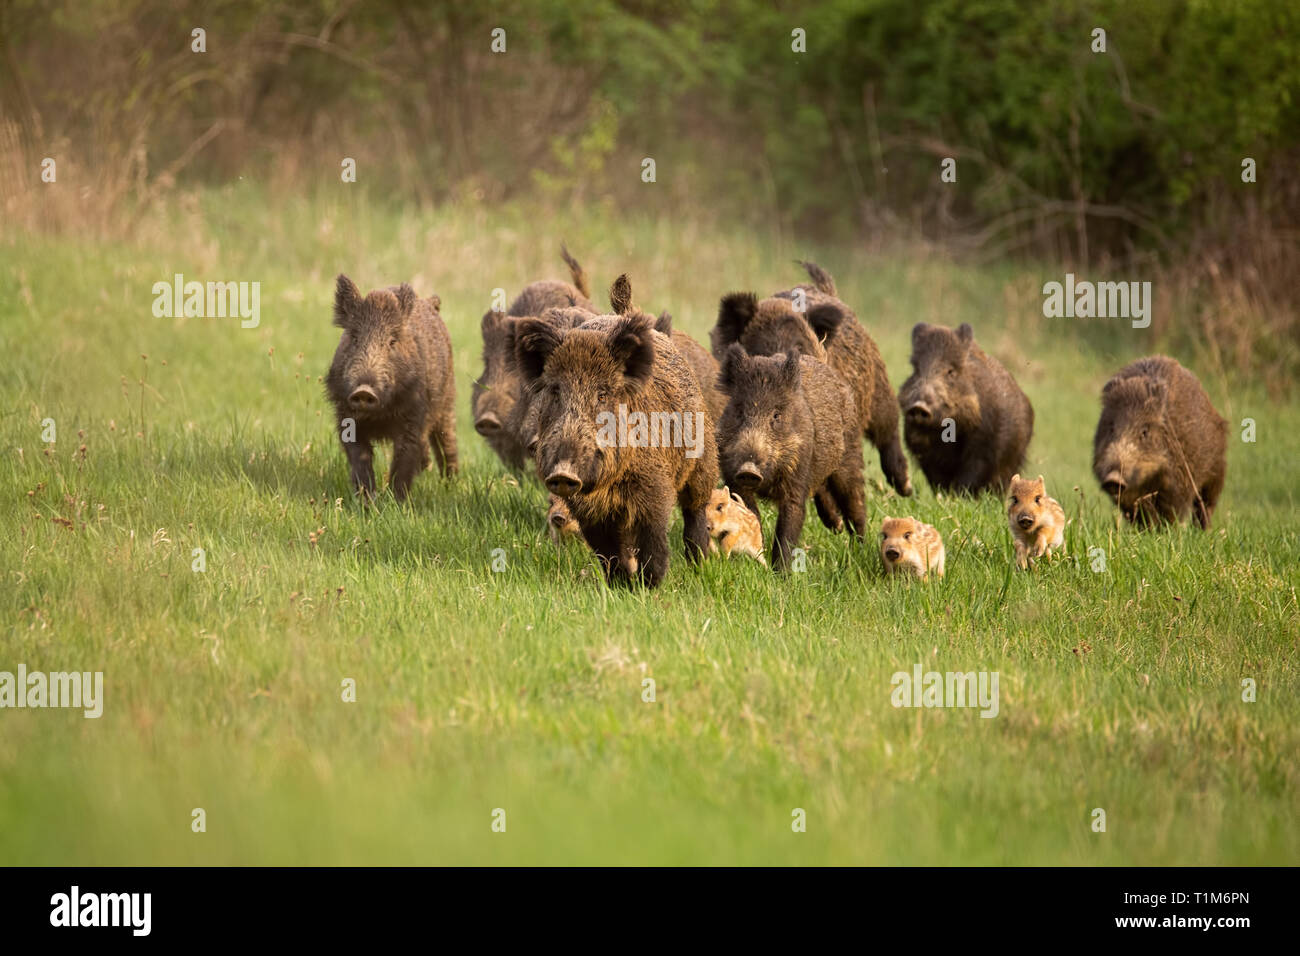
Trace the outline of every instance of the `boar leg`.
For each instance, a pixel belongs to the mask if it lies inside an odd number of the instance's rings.
[[[837,472],[828,477],[826,488],[844,515],[854,538],[860,541],[866,525],[865,506],[865,495],[862,476]]]
[[[678,505],[682,513],[684,522],[683,539],[686,557],[693,562],[700,562],[706,553],[713,553],[716,547],[708,532],[706,511],[717,475],[707,476],[701,469],[697,469],[678,494]]]
[[[881,468],[888,482],[900,496],[906,497],[912,495],[912,486],[909,475],[907,460],[896,427],[887,437],[886,442],[878,446]]]
[[[404,500],[415,476],[430,465],[429,446],[426,438],[422,435],[415,437],[400,434],[394,441],[394,449],[390,477],[390,482],[395,498],[399,501]]]
[[[623,552],[619,529],[613,523],[606,522],[581,527],[582,535],[600,561],[607,582],[625,581],[628,577],[628,569],[620,559]]]
[[[774,570],[783,570],[786,566],[793,550],[799,541],[806,512],[806,491],[802,494],[788,494],[778,502],[778,517],[773,538],[772,553],[772,562]]]
[[[843,529],[844,522],[833,496],[824,488],[817,491],[814,495],[814,504],[819,518],[825,526],[833,533],[837,533]]]
[[[352,442],[341,442],[350,466],[350,480],[354,491],[360,491],[368,498],[373,496],[375,484],[373,466],[373,445],[369,440],[359,439]]]
[[[1196,504],[1196,518],[1202,530],[1209,530],[1213,513],[1225,482],[1225,475],[1221,472],[1212,476],[1210,480],[1200,489],[1199,498]]]
[[[446,477],[458,472],[458,452],[454,421],[454,412],[448,409],[434,425],[429,434],[429,441],[432,446],[441,476]]]
[[[671,500],[662,507],[654,506],[640,520],[634,528],[635,542],[638,552],[638,562],[637,575],[642,582],[652,588],[658,586],[665,576],[669,563],[670,550],[668,539],[668,529],[671,519]],[[703,528],[703,516],[701,511],[701,528]]]

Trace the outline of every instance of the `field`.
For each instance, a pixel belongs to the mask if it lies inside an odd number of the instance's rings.
[[[1089,471],[1100,387],[1119,366],[1155,348],[1124,320],[1044,320],[1040,288],[1060,270],[964,267],[918,249],[871,254],[658,216],[450,206],[426,215],[386,208],[357,191],[290,201],[246,186],[181,195],[149,216],[131,241],[0,237],[1,669],[104,671],[104,716],[54,709],[0,711],[0,861],[9,864],[1294,864],[1300,857],[1300,626],[1299,405],[1218,373],[1212,354],[1181,354],[1230,423],[1228,484],[1210,533],[1186,527],[1142,534],[1122,526]],[[469,386],[480,370],[478,324],[494,290],[562,274],[563,238],[601,288],[627,270],[640,301],[706,342],[720,294],[738,288],[770,293],[800,279],[794,257],[821,261],[881,347],[895,388],[905,379],[911,324],[971,322],[982,345],[1011,368],[1037,410],[1027,473],[1044,475],[1070,517],[1065,558],[1027,574],[1011,574],[1011,543],[1000,501],[936,498],[914,468],[915,500],[887,493],[872,449],[867,457],[869,519],[909,512],[937,526],[948,543],[948,577],[929,586],[884,579],[875,550],[806,523],[807,572],[778,577],[750,560],[687,565],[675,519],[672,569],[659,591],[608,590],[584,547],[555,548],[543,531],[541,485],[506,472],[469,424]],[[410,279],[420,294],[439,293],[455,347],[462,474],[447,483],[427,472],[406,503],[355,504],[320,382],[338,338],[329,321],[333,276],[344,270],[364,289]],[[154,318],[152,284],[173,276],[261,282],[261,325],[248,330],[233,318]],[[924,670],[999,672],[1000,713],[891,707],[891,674]],[[794,809],[806,810],[807,832],[791,832]],[[1243,418],[1256,421],[1257,441],[1241,441]],[[191,830],[193,809],[206,811],[206,832]],[[1106,810],[1106,832],[1092,830],[1094,808]],[[43,420],[54,419],[57,441],[42,441]]]

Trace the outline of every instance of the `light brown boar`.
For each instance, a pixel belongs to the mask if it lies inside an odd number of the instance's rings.
[[[931,572],[940,578],[945,574],[946,555],[941,535],[934,527],[910,517],[895,518],[886,516],[882,522],[880,536],[880,552],[886,573],[910,572],[925,582]]]
[[[1011,477],[1007,510],[1015,551],[1016,565],[1025,570],[1031,560],[1050,555],[1052,550],[1063,547],[1064,541],[1065,513],[1059,502],[1047,495],[1043,476],[1033,479],[1026,479],[1017,474]]]
[[[710,552],[717,548],[728,557],[736,553],[747,555],[766,565],[766,560],[763,551],[761,524],[758,516],[747,507],[739,495],[725,487],[713,491],[707,511],[707,528],[711,539]]]

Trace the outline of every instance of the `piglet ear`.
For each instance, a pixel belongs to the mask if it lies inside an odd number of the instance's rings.
[[[547,360],[555,349],[561,343],[564,333],[542,319],[526,318],[517,321],[514,328],[515,354],[516,365],[525,381],[530,383],[541,377]]]
[[[610,302],[615,315],[625,315],[633,310],[632,291],[629,278],[626,274],[621,274],[612,285],[610,291]]]
[[[620,320],[611,332],[608,341],[609,350],[616,361],[622,364],[625,377],[635,383],[645,383],[652,375],[655,359],[652,320],[643,313],[638,312]]]
[[[716,324],[710,334],[712,350],[716,358],[720,359],[730,344],[738,342],[747,327],[757,312],[758,302],[756,295],[751,292],[726,294],[721,300]]]
[[[403,283],[396,288],[395,293],[398,302],[400,314],[404,318],[410,315],[414,307],[417,300],[416,294],[411,286],[407,283]]]
[[[362,302],[362,297],[356,285],[345,274],[340,274],[336,281],[336,294],[334,308],[334,324],[341,327],[347,327],[358,316]]]
[[[738,493],[729,492],[730,500],[747,508],[744,501]],[[724,491],[729,490],[724,487]]]
[[[1037,479],[1038,484],[1045,486],[1044,476],[1040,474]]]
[[[956,330],[957,337],[962,344],[968,347],[973,343],[973,329],[969,323],[962,323]]]
[[[1010,480],[1010,484],[1013,485],[1020,480],[1020,473],[1015,473]]]

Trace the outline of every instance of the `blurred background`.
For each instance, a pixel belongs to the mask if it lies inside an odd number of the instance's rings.
[[[293,0],[231,3],[174,2],[174,0],[0,0],[0,199],[7,230],[70,231],[108,237],[130,234],[152,208],[178,190],[254,179],[272,201],[338,184],[342,156],[357,160],[358,183],[380,201],[416,208],[525,204],[531,213],[581,209],[594,217],[638,213],[861,247],[921,247],[976,264],[1023,259],[1060,271],[1156,280],[1164,297],[1156,329],[1216,351],[1215,365],[1258,380],[1271,393],[1285,392],[1300,364],[1300,6],[1290,0],[832,0],[816,3],[535,0],[503,3]],[[42,157],[56,157],[61,180],[77,190],[40,191]],[[939,181],[940,161],[957,160],[957,186]],[[656,188],[643,185],[642,159],[656,160]],[[1257,162],[1257,183],[1242,183],[1242,159]],[[1093,53],[1093,29],[1106,29],[1106,53]],[[192,52],[192,30],[205,29],[206,53]],[[506,53],[492,53],[492,30],[503,29]],[[806,53],[792,51],[796,29],[804,31]]]

